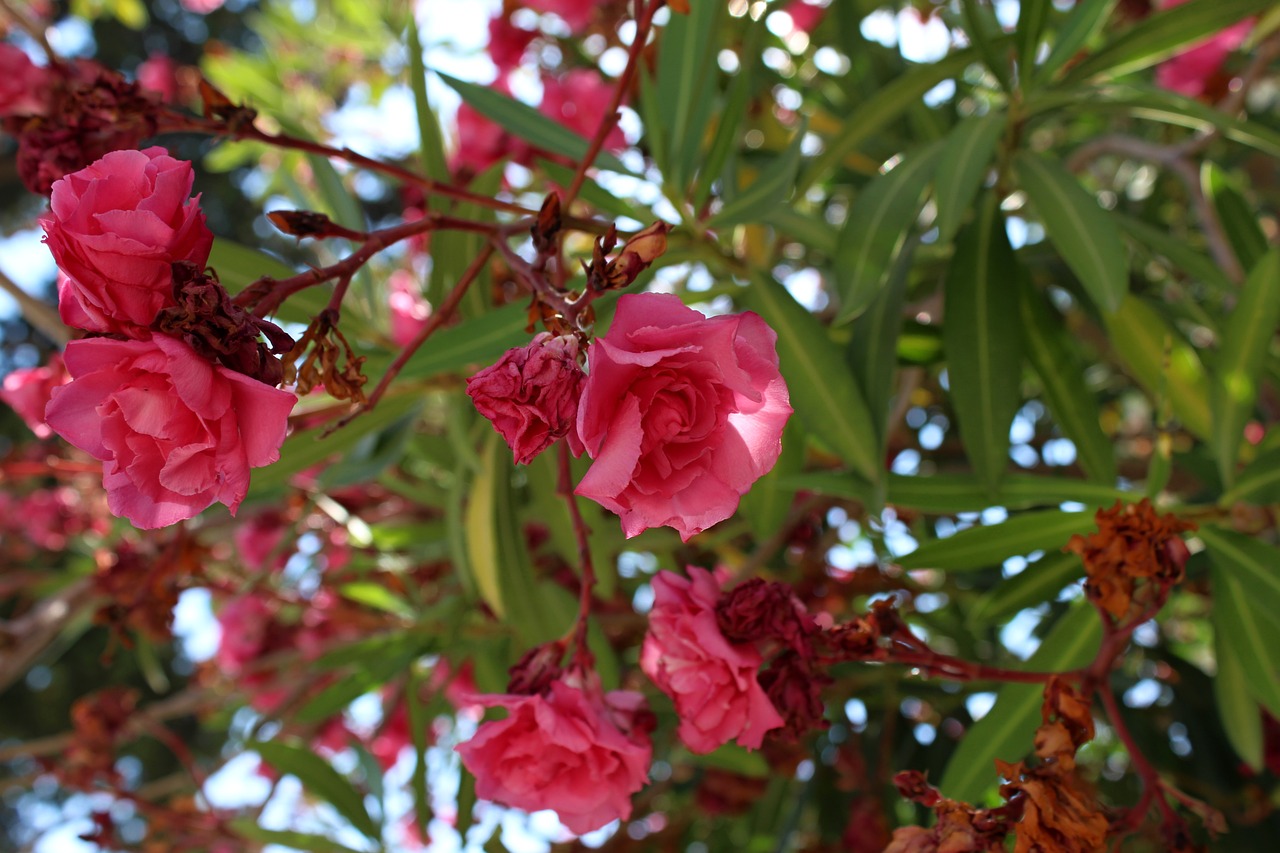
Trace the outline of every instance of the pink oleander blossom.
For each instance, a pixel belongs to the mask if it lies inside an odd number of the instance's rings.
[[[709,318],[688,307],[676,295],[645,293],[621,296],[609,333],[593,342],[588,352],[588,376],[578,410],[577,432],[588,454],[595,460],[575,490],[619,515],[628,538],[656,525],[674,527],[684,540],[733,515],[743,494],[776,463],[781,450],[781,432],[791,414],[787,386],[779,371],[775,332],[757,315],[751,312]]]
[[[391,336],[394,343],[401,348],[412,342],[426,324],[431,315],[431,304],[423,298],[420,286],[412,274],[405,270],[396,270],[389,278],[389,304],[391,324]]]
[[[64,358],[73,382],[56,389],[45,413],[49,426],[63,438],[101,460],[110,511],[145,529],[163,527],[196,515],[216,501],[226,504],[233,514],[248,491],[251,469],[275,462],[287,430],[287,418],[296,400],[293,395],[202,359],[183,341],[158,335],[146,340],[81,339],[69,343]]]
[[[716,606],[720,596],[720,582],[706,569],[688,567],[688,579],[663,570],[652,580],[655,599],[641,656],[641,669],[674,701],[680,720],[678,736],[694,753],[708,753],[733,739],[746,748],[759,749],[766,732],[782,726],[785,722],[769,700],[756,678],[764,659],[753,643],[731,643],[718,628]]]
[[[37,437],[44,439],[53,436],[53,431],[45,421],[45,409],[51,397],[53,389],[70,381],[60,355],[54,354],[46,365],[30,368],[19,368],[6,375],[0,388],[0,398],[16,412]]]
[[[605,694],[557,679],[545,695],[487,695],[475,697],[483,705],[507,709],[508,718],[481,723],[472,739],[456,747],[464,765],[476,777],[476,793],[479,798],[531,812],[546,809],[554,809],[563,824],[578,835],[631,816],[631,796],[646,784],[652,751],[648,735],[638,723],[645,699],[638,693],[620,690]]]
[[[196,198],[189,197],[195,175],[189,162],[172,159],[163,148],[154,147],[141,151],[117,151],[106,154],[95,163],[58,181],[53,187],[50,212],[39,218],[50,250],[67,281],[60,283],[59,306],[64,322],[92,331],[122,334],[133,338],[143,335],[161,309],[174,305],[172,264],[183,260],[204,269],[213,241]]]
[[[605,81],[597,72],[581,69],[576,69],[561,77],[543,76],[544,95],[539,108],[541,112],[586,139],[594,137],[612,102],[614,87],[612,83]],[[616,122],[605,138],[604,149],[612,151],[620,151],[626,147],[628,141]]]
[[[24,51],[11,44],[0,42],[0,119],[43,115],[48,112],[52,81],[47,68],[36,65]]]
[[[1210,34],[1208,38],[1164,61],[1156,68],[1156,82],[1161,87],[1189,97],[1199,97],[1211,94],[1215,88],[1220,88],[1218,78],[1227,57],[1243,43],[1253,26],[1253,19],[1248,19]],[[1166,10],[1183,4],[1188,0],[1162,0],[1161,9]]]

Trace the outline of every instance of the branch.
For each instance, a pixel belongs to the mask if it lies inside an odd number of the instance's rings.
[[[590,670],[595,662],[587,644],[587,633],[590,615],[592,591],[597,582],[589,544],[590,531],[581,514],[576,497],[570,461],[570,450],[567,439],[559,441],[559,491],[566,501],[572,518],[581,569],[579,604],[579,613],[575,624],[573,640],[575,644],[574,661],[585,670]]]
[[[91,579],[83,578],[66,586],[56,594],[40,600],[23,616],[7,622],[0,622],[0,645],[7,645],[0,657],[0,694],[24,675],[66,625],[95,599]]]
[[[42,301],[32,296],[7,277],[4,273],[0,271],[0,289],[9,294],[18,304],[25,319],[49,339],[61,347],[65,346],[71,338],[71,331],[61,320],[56,311]]]

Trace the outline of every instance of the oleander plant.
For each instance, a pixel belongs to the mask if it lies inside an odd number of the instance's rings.
[[[0,0],[0,726],[0,849],[27,851],[606,851],[955,853],[1274,851],[1280,825],[1280,10],[1270,0],[60,0]]]

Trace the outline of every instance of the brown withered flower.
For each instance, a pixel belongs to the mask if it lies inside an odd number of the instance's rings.
[[[1099,509],[1095,515],[1098,531],[1087,536],[1074,535],[1062,550],[1081,555],[1087,575],[1085,590],[1089,597],[1115,618],[1122,618],[1130,609],[1137,582],[1143,579],[1165,586],[1171,586],[1182,581],[1189,551],[1180,536],[1182,532],[1195,529],[1195,524],[1182,520],[1171,514],[1159,515],[1146,498],[1135,504],[1123,504],[1118,501],[1111,509]]]

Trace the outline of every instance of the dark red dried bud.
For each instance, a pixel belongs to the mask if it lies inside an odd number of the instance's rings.
[[[514,665],[509,670],[509,680],[507,693],[517,695],[532,695],[541,694],[550,689],[551,683],[561,677],[564,671],[560,665],[565,649],[563,642],[557,641],[537,646],[530,650]]]
[[[917,770],[908,770],[897,773],[892,780],[903,798],[931,808],[941,801],[942,797],[939,791],[927,782],[927,774]]]
[[[283,233],[299,238],[314,238],[319,239],[336,237],[354,240],[363,240],[367,235],[357,232],[333,222],[327,215],[318,212],[301,210],[268,211],[267,218]]]
[[[555,252],[556,242],[556,237],[561,228],[561,204],[559,194],[553,191],[546,198],[539,212],[536,222],[530,229],[534,248],[541,255],[547,255]]]
[[[828,728],[829,724],[824,718],[824,707],[821,695],[823,688],[832,682],[830,678],[814,671],[809,662],[793,651],[788,650],[777,656],[768,667],[759,675],[758,680],[772,704],[786,722],[785,728],[775,734],[797,739],[812,730]]]
[[[770,780],[766,777],[753,777],[711,767],[703,771],[701,783],[695,794],[695,800],[699,809],[708,814],[716,815],[744,813],[758,802],[764,795]]]
[[[204,117],[222,122],[233,131],[241,127],[251,126],[257,115],[257,111],[242,104],[237,104],[206,80],[202,78],[198,85]]]
[[[282,383],[284,371],[279,359],[272,356],[288,353],[295,343],[291,336],[271,322],[256,317],[234,303],[215,276],[188,262],[173,264],[173,283],[176,305],[160,311],[152,325],[153,330],[182,339],[201,355],[232,370],[273,386]],[[259,340],[260,336],[266,336],[266,344]]]
[[[789,585],[753,578],[722,595],[716,607],[717,622],[722,633],[733,642],[745,643],[775,640],[806,656],[811,653],[810,637],[817,629],[815,623]]]
[[[620,289],[629,285],[666,250],[666,236],[672,228],[668,223],[656,222],[631,237],[616,258],[607,261],[606,255],[613,250],[617,240],[616,230],[611,226],[605,236],[597,239],[593,252],[592,263],[585,265],[589,290],[598,291]]]

